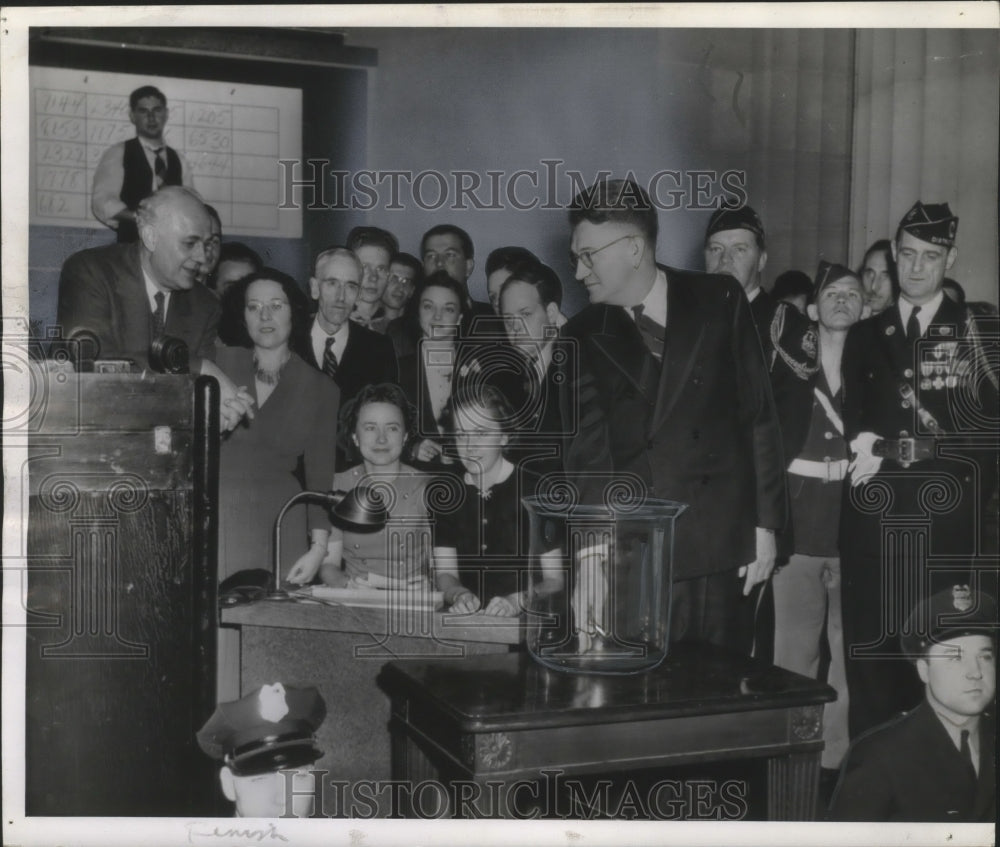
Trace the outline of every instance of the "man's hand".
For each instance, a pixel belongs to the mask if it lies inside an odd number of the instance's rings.
[[[234,393],[228,397],[224,396],[220,405],[220,431],[225,432],[232,431],[245,417],[252,420],[254,416],[254,399],[249,393],[245,386],[234,387]]]
[[[201,374],[215,377],[220,387],[220,432],[227,432],[233,430],[243,418],[254,419],[254,399],[245,386],[237,386],[215,363],[203,358],[201,365]]]
[[[873,456],[872,451],[874,443],[879,440],[879,436],[871,432],[861,432],[849,445],[850,449],[854,456],[847,469],[851,475],[851,486],[855,487],[865,482],[877,473],[880,467],[883,458]]]
[[[756,584],[766,581],[772,574],[776,558],[776,539],[774,530],[756,527],[756,560],[740,568],[738,573],[741,577],[745,576],[743,595],[747,596]]]

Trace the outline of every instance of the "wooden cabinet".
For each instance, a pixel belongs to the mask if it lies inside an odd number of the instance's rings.
[[[194,734],[214,709],[217,618],[216,572],[218,461],[218,388],[215,381],[187,376],[139,374],[78,374],[37,369],[32,370],[32,420],[29,434],[27,542],[28,566],[25,744],[26,810],[28,815],[168,816],[224,813],[214,765],[197,747]]]

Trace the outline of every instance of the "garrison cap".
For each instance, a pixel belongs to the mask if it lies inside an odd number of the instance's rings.
[[[905,231],[918,239],[950,248],[954,246],[957,234],[958,218],[953,215],[947,203],[937,204],[924,204],[918,200],[900,222],[900,230]]]
[[[905,624],[900,640],[904,650],[911,658],[918,658],[933,644],[967,635],[981,634],[995,639],[998,626],[997,606],[993,597],[985,593],[972,591],[968,585],[962,584],[941,591],[922,601],[915,606]]]
[[[765,240],[764,228],[761,219],[755,210],[748,206],[743,206],[737,209],[720,208],[713,213],[710,219],[706,233],[706,239],[717,232],[735,229],[745,229],[753,232],[762,248]]]
[[[326,716],[326,704],[315,687],[296,688],[277,682],[259,688],[238,700],[219,704],[213,714],[197,734],[198,745],[211,758],[223,761],[238,776],[252,775],[296,767],[316,761],[324,753],[316,746],[314,735]]]

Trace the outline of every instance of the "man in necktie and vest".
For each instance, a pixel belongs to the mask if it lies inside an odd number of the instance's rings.
[[[901,220],[891,248],[898,267],[900,294],[897,304],[851,328],[843,352],[843,420],[851,453],[850,484],[845,486],[840,540],[845,643],[852,738],[920,701],[920,686],[899,656],[898,639],[906,610],[953,582],[987,585],[995,592],[997,565],[983,554],[991,548],[985,529],[986,506],[996,483],[996,430],[998,423],[997,363],[986,351],[996,342],[995,327],[988,336],[984,322],[968,309],[943,295],[944,276],[955,264],[958,219],[946,204],[915,204]]]
[[[560,403],[565,428],[572,426],[564,456],[565,467],[582,503],[600,504],[624,485],[632,486],[636,500],[649,496],[683,502],[690,507],[677,521],[674,542],[671,638],[705,640],[747,652],[752,648],[742,628],[734,625],[742,596],[770,576],[775,557],[775,532],[785,523],[786,493],[780,434],[764,360],[746,298],[734,277],[679,270],[656,264],[658,218],[648,194],[632,180],[602,180],[578,195],[570,205],[570,260],[577,279],[585,286],[591,302],[562,328],[571,350],[561,382]],[[581,570],[593,570],[584,557],[604,555],[599,547],[579,551]],[[587,637],[589,621],[576,621],[574,627]],[[574,609],[594,605],[574,598]]]
[[[148,85],[134,90],[129,96],[129,119],[136,129],[136,137],[113,145],[103,154],[95,172],[92,193],[92,211],[96,218],[116,232],[118,243],[130,243],[139,239],[134,216],[139,202],[163,186],[176,185],[193,186],[191,169],[178,152],[165,144],[164,132],[169,115],[166,97],[158,88]]]
[[[974,591],[966,584],[956,584],[917,604],[907,620],[901,638],[903,652],[914,665],[924,694],[913,710],[863,735],[850,748],[830,808],[831,819],[846,821],[923,822],[996,822],[995,717],[992,713],[995,690],[995,643],[998,624],[996,603],[990,595]]]

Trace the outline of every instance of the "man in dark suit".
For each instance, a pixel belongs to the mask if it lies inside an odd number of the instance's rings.
[[[953,585],[918,604],[907,623],[901,645],[913,662],[923,687],[923,699],[912,711],[859,737],[849,750],[830,808],[830,818],[846,821],[920,822],[996,822],[995,718],[989,711],[995,695],[995,639],[998,622],[996,604],[991,596],[972,592],[967,584]]]
[[[206,262],[206,246],[211,236],[209,216],[200,200],[185,188],[165,188],[142,203],[138,211],[140,242],[88,249],[72,255],[63,266],[59,285],[58,318],[66,338],[83,328],[97,335],[102,358],[131,358],[144,365],[151,341],[161,335],[175,336],[186,342],[192,357],[192,370],[198,371],[197,360],[212,357],[214,340],[221,311],[217,296],[195,283]]]
[[[96,338],[102,359],[131,359],[140,367],[148,367],[151,342],[165,336],[179,339],[188,345],[190,372],[215,376],[221,385],[223,425],[230,429],[250,408],[252,397],[232,384],[213,363],[216,335],[221,313],[218,297],[197,282],[207,261],[207,245],[212,236],[210,218],[198,196],[184,187],[167,187],[140,202],[136,215],[139,232],[139,242],[86,249],[70,256],[64,264],[60,278],[57,316],[65,339],[85,330]]]
[[[311,294],[318,306],[310,333],[309,362],[333,378],[339,387],[342,407],[367,384],[397,381],[397,366],[392,344],[385,336],[349,319],[360,289],[362,270],[360,259],[345,247],[332,247],[321,252],[316,259],[310,283]]]
[[[967,580],[970,567],[978,578],[996,580],[996,568],[975,559],[986,541],[979,536],[996,479],[997,372],[985,349],[979,319],[943,294],[944,276],[958,258],[955,243],[958,221],[946,204],[916,204],[901,221],[893,245],[901,293],[896,304],[849,330],[843,354],[843,419],[852,455],[851,484],[845,488],[840,538],[843,584],[844,634],[850,702],[849,728],[852,738],[917,703],[922,692],[898,657],[897,636],[903,622],[899,613],[944,585]]]
[[[736,209],[720,208],[712,214],[706,232],[704,247],[706,271],[710,273],[729,274],[739,282],[750,304],[750,310],[763,353],[782,430],[782,444],[786,458],[794,456],[797,445],[784,424],[794,415],[801,390],[816,374],[816,333],[808,319],[789,304],[777,302],[762,286],[762,274],[767,262],[766,238],[762,220],[754,208],[743,206]],[[774,603],[771,583],[765,583],[748,600],[752,607],[746,611],[754,630],[754,655],[771,660],[773,656]],[[778,539],[779,563],[791,554],[789,539],[783,534]]]
[[[138,239],[135,215],[139,202],[163,186],[180,185],[192,187],[192,171],[180,154],[164,142],[164,132],[169,115],[166,96],[154,86],[148,85],[134,90],[129,97],[129,119],[136,129],[135,138],[112,145],[102,156],[95,171],[92,194],[92,212],[101,222],[116,231],[118,243],[131,243]]]
[[[608,481],[625,478],[641,483],[642,493],[687,503],[691,508],[676,522],[671,638],[703,639],[749,652],[742,627],[734,627],[741,595],[770,576],[775,556],[775,532],[785,521],[785,482],[780,437],[766,370],[745,295],[732,277],[676,270],[656,264],[657,215],[646,192],[630,180],[601,181],[577,196],[570,207],[571,257],[577,277],[586,287],[592,303],[567,322],[563,333],[576,344],[576,358],[567,375],[561,399],[564,420],[577,422],[566,448],[565,465],[585,503],[602,503]]]

